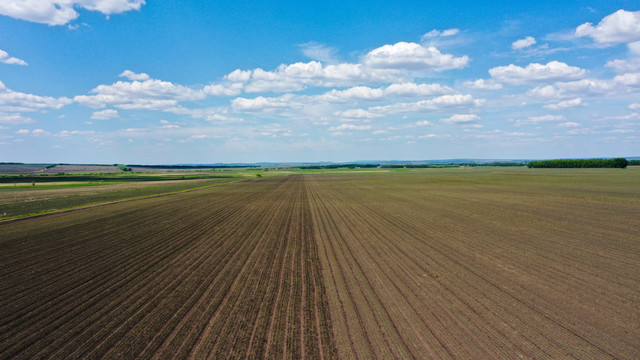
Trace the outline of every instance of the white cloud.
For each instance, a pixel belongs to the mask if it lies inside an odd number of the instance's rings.
[[[610,80],[602,80],[585,79],[581,80],[568,82],[559,82],[552,85],[548,85],[532,89],[527,92],[526,95],[544,99],[551,99],[596,95],[608,93],[614,91],[615,84]]]
[[[499,81],[517,85],[526,83],[550,81],[560,81],[575,80],[581,78],[586,74],[586,70],[576,67],[570,66],[565,63],[557,61],[551,61],[545,65],[537,63],[531,63],[525,68],[511,64],[507,66],[501,66],[490,69],[489,72],[493,78]]]
[[[432,30],[422,36],[422,41],[439,37],[445,37],[452,36],[458,34],[461,30],[454,28],[451,29],[443,30],[442,31],[435,29]]]
[[[384,91],[385,95],[390,95],[410,97],[415,97],[435,95],[451,93],[455,91],[452,88],[435,83],[429,84],[418,84],[407,82],[406,83],[390,84]]]
[[[244,112],[272,112],[278,110],[282,110],[293,106],[293,102],[289,101],[293,98],[293,94],[286,94],[279,97],[264,97],[260,96],[252,99],[244,98],[240,97],[232,100],[231,105],[234,110]]]
[[[36,121],[32,119],[27,117],[23,117],[22,115],[14,113],[6,113],[0,112],[0,123],[7,124],[20,124],[33,123]]]
[[[8,53],[7,52],[0,49],[0,61],[1,63],[25,66],[29,64],[23,60],[14,57],[10,57]]]
[[[439,121],[441,122],[449,124],[466,124],[475,123],[479,121],[480,117],[474,114],[455,114],[448,118],[442,119]]]
[[[559,127],[580,127],[581,125],[580,123],[574,122],[564,122],[557,125]]]
[[[328,63],[337,63],[337,59],[336,55],[337,51],[336,49],[325,45],[313,42],[309,42],[304,44],[299,45],[302,50],[302,53],[310,59]]]
[[[619,73],[640,72],[640,58],[632,58],[627,60],[621,60],[617,59],[612,61],[607,62],[605,66],[613,68],[615,72]]]
[[[346,124],[342,124],[342,125],[335,127],[330,127],[329,130],[332,131],[357,130],[356,131],[370,130],[373,127],[366,125],[360,125]]]
[[[358,86],[342,90],[332,90],[321,95],[313,97],[315,100],[331,102],[343,102],[351,100],[382,100],[388,96],[409,97],[417,97],[451,93],[454,91],[452,88],[435,83],[433,84],[417,84],[408,82],[406,83],[392,84],[384,88],[372,88],[364,86]]]
[[[427,126],[432,125],[431,122],[427,121],[428,120],[424,120],[422,121],[416,122],[415,125],[418,126]]]
[[[361,64],[344,63],[332,65],[324,65],[316,60],[306,63],[283,64],[272,71],[266,71],[260,68],[245,71],[238,69],[225,76],[228,81],[245,83],[245,92],[280,92],[304,90],[308,86],[319,86],[324,87],[343,86],[366,83],[391,81],[399,77],[399,72],[390,70],[374,70],[367,69]]]
[[[529,117],[525,119],[516,120],[515,123],[516,126],[527,125],[535,125],[540,123],[549,122],[557,122],[566,121],[565,117],[561,115],[544,115],[542,116],[537,116]]]
[[[588,36],[598,43],[611,45],[612,44],[640,41],[640,11],[632,12],[621,9],[614,13],[607,16],[601,20],[599,24],[595,26],[591,23],[586,23],[581,25],[576,28],[575,33],[576,37],[583,37]]]
[[[15,133],[19,135],[26,135],[30,134],[30,130],[26,129],[21,129],[15,132]]]
[[[640,103],[633,103],[628,106],[629,109],[634,110],[640,109]]]
[[[447,134],[439,134],[429,133],[431,134],[427,134],[419,136],[418,135],[418,139],[423,139],[440,138],[447,138],[451,136]]]
[[[141,6],[145,4],[145,0],[4,0],[0,2],[0,14],[23,20],[51,25],[63,25],[77,18],[79,15],[74,8],[83,8],[87,10],[100,12],[106,15],[117,14],[132,10],[139,10]]]
[[[407,103],[398,103],[389,105],[372,107],[369,111],[386,114],[391,114],[411,112],[420,112],[452,107],[474,107],[483,105],[486,100],[484,99],[475,99],[470,95],[456,94],[454,95],[445,95],[431,99]]]
[[[124,77],[132,81],[145,81],[150,79],[149,75],[145,73],[140,73],[138,74],[133,72],[129,70],[125,70],[124,72],[119,75],[119,77]]]
[[[224,84],[214,84],[208,85],[203,88],[204,92],[210,95],[219,96],[235,96],[239,95],[242,91],[244,84],[240,82]]]
[[[465,87],[478,90],[498,90],[503,88],[503,85],[499,83],[492,79],[478,79],[474,81],[467,81],[463,83]]]
[[[371,119],[380,117],[383,115],[373,113],[362,109],[352,109],[344,111],[338,111],[333,114],[336,116],[345,119]]]
[[[544,108],[552,110],[560,110],[577,107],[582,106],[587,106],[588,104],[583,102],[581,98],[576,98],[574,99],[568,100],[560,102],[556,104],[553,104],[545,105]]]
[[[58,109],[71,103],[71,99],[64,97],[58,98],[41,96],[14,91],[6,87],[5,84],[0,81],[0,111],[34,111],[52,109]]]
[[[318,101],[319,100],[330,102],[342,102],[350,100],[373,100],[382,99],[385,94],[384,90],[379,88],[377,89],[364,86],[357,86],[348,89],[342,90],[332,90],[328,92],[317,97]]]
[[[615,77],[614,76],[613,82],[617,84],[621,84],[629,86],[640,85],[640,73],[624,73],[626,74],[619,75]]]
[[[106,109],[108,110],[98,111],[93,113],[91,117],[92,120],[108,120],[114,118],[118,118],[119,114],[117,110],[110,109]]]
[[[368,67],[382,69],[410,70],[411,71],[443,71],[451,69],[460,69],[466,67],[470,60],[468,56],[456,57],[450,54],[442,54],[436,47],[425,47],[416,43],[399,42],[393,45],[385,45],[373,50],[365,55],[362,62]]]
[[[527,36],[527,37],[518,40],[512,43],[511,48],[512,46],[512,49],[518,50],[526,48],[531,46],[537,43],[536,39],[535,38],[531,36]]]
[[[31,132],[31,135],[36,136],[43,136],[50,135],[51,133],[42,129],[36,129]]]
[[[202,99],[206,97],[205,91],[198,91],[181,85],[177,85],[170,82],[154,79],[149,79],[142,81],[134,81],[130,82],[120,81],[110,85],[100,85],[90,91],[93,95],[81,95],[74,97],[74,101],[86,106],[96,108],[100,108],[110,105],[123,109],[141,109],[171,111],[178,111],[178,101],[190,101]],[[130,76],[141,77],[141,74],[126,74]]]
[[[636,55],[640,55],[640,41],[635,41],[637,42],[632,42],[627,44],[628,47],[631,52]]]

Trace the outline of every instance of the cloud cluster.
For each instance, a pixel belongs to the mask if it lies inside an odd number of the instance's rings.
[[[450,54],[442,54],[436,47],[425,47],[416,43],[400,42],[393,45],[385,45],[373,50],[363,57],[363,64],[371,68],[380,69],[398,69],[414,71],[434,71],[439,72],[452,69],[461,69],[468,65],[470,60],[468,56],[456,57]]]
[[[532,63],[524,68],[513,64],[506,66],[495,67],[489,70],[490,75],[497,81],[516,85],[529,83],[555,81],[564,81],[580,79],[586,74],[586,70],[576,67],[570,66],[565,63],[557,61],[552,61],[546,64]]]
[[[448,118],[442,119],[441,118],[440,122],[448,124],[468,124],[477,123],[480,119],[479,115],[473,114],[455,114]]]
[[[6,87],[4,83],[0,81],[0,111],[24,112],[45,110],[50,109],[59,109],[71,103],[71,99],[65,97],[57,98],[53,97],[41,96],[14,91]]]
[[[174,84],[170,82],[155,79],[151,79],[147,74],[136,74],[126,69],[120,76],[135,81],[118,81],[110,85],[100,85],[90,91],[93,95],[80,95],[74,97],[74,101],[86,106],[94,108],[102,108],[110,105],[122,109],[142,109],[168,111],[174,111],[178,107],[178,103],[182,101],[190,101],[203,99],[207,96],[203,90],[195,90],[185,86]]]
[[[544,108],[552,110],[561,110],[578,107],[581,106],[587,106],[588,104],[582,101],[582,98],[577,98],[569,100],[563,101],[562,101],[556,104],[553,104],[545,105]]]
[[[404,102],[381,106],[376,106],[369,109],[369,111],[376,113],[388,115],[402,113],[413,113],[438,110],[457,107],[469,107],[471,108],[480,106],[485,103],[485,99],[474,99],[473,96],[466,94],[455,94],[453,95],[444,95],[431,99],[414,102]]]
[[[0,14],[23,20],[50,25],[63,25],[77,18],[79,15],[74,8],[82,8],[92,11],[97,11],[103,14],[108,15],[121,13],[132,10],[138,10],[145,4],[145,0],[4,0],[0,2]]]
[[[563,82],[557,82],[552,85],[538,86],[528,91],[526,95],[544,99],[586,97],[586,96],[605,95],[610,95],[626,93],[637,91],[640,84],[640,73],[627,73],[615,76],[613,79],[584,79],[575,81]]]
[[[621,9],[603,18],[598,25],[595,26],[591,23],[586,23],[581,25],[576,28],[575,33],[576,37],[583,37],[587,36],[592,38],[595,42],[606,44],[613,44],[640,41],[640,11],[632,12]]]
[[[605,17],[595,26],[591,23],[586,23],[577,27],[575,31],[575,36],[580,37],[591,37],[595,42],[604,46],[610,46],[622,43],[626,43],[631,51],[640,55],[640,11],[632,12],[621,9]]]
[[[535,116],[529,117],[525,119],[520,119],[515,121],[515,126],[530,125],[536,125],[541,123],[552,122],[559,122],[566,121],[565,117],[561,115],[543,115],[541,116]]]
[[[25,66],[29,64],[23,60],[14,57],[10,57],[8,53],[7,52],[0,49],[0,61],[1,63]]]
[[[99,111],[93,113],[91,117],[92,120],[107,120],[120,117],[119,116],[118,110],[108,109],[107,110]]]

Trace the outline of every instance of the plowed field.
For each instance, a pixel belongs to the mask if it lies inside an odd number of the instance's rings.
[[[429,169],[405,173],[319,174],[257,179],[163,197],[132,201],[0,224],[0,358],[358,358],[362,359],[415,358],[601,358],[640,359],[640,184],[637,170],[594,170],[558,171],[467,169]]]

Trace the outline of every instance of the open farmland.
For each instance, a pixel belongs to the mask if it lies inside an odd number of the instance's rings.
[[[635,359],[640,357],[640,197],[640,169],[606,169],[552,170],[494,169],[425,169],[391,172],[297,175],[256,179],[167,196],[102,206],[0,224],[0,358],[348,358],[608,358]]]

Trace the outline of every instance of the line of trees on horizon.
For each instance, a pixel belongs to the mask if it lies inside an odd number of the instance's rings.
[[[527,164],[528,168],[625,168],[629,165],[629,161],[624,158],[615,158],[611,159],[567,159],[547,160],[531,161]]]

